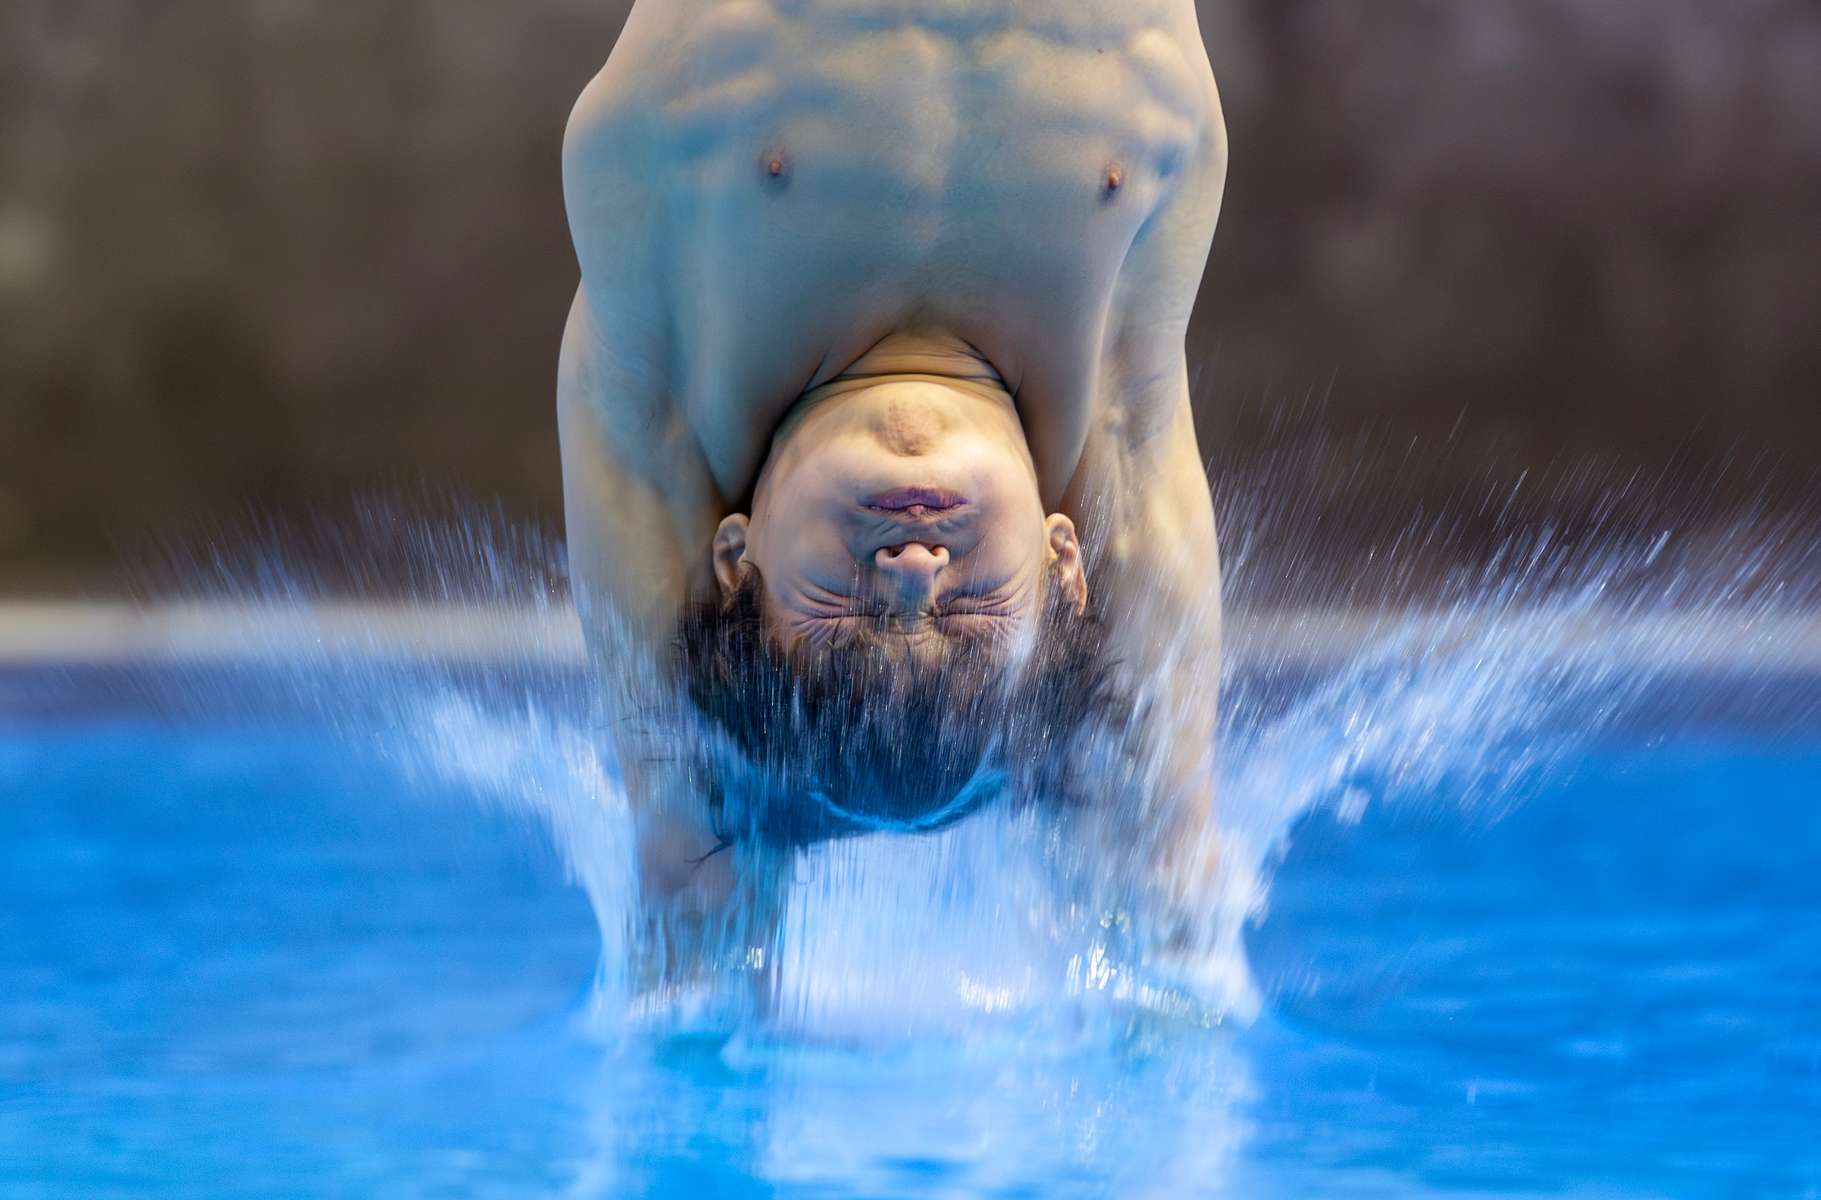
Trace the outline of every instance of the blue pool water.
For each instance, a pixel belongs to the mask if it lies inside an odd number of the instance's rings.
[[[1232,680],[1224,785],[1238,939],[1206,966],[1200,1004],[1161,1003],[1089,937],[1042,922],[1011,833],[988,822],[941,839],[856,844],[803,862],[781,1016],[628,1021],[613,961],[624,949],[623,841],[610,771],[548,681],[428,678],[372,667],[345,678],[94,680],[57,672],[1,687],[0,866],[0,1196],[221,1196],[1815,1196],[1821,1188],[1821,726],[1808,680],[1730,690],[1710,682],[1622,676],[1587,657],[1539,670],[1534,636],[1452,650],[1446,664],[1374,666],[1337,681]]]

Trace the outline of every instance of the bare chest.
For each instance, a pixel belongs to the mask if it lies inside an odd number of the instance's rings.
[[[666,19],[634,20],[615,56],[637,55],[639,84],[625,93],[647,132],[649,177],[626,182],[647,194],[674,329],[678,394],[723,477],[751,473],[775,423],[801,392],[839,374],[883,337],[909,327],[940,329],[975,346],[1017,393],[1028,427],[1086,421],[1111,301],[1131,244],[1187,164],[1204,114],[1194,16],[1186,0],[927,0],[911,4],[878,0],[681,3]]]

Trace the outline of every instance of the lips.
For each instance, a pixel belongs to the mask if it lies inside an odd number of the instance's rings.
[[[948,489],[923,486],[897,488],[864,498],[860,503],[866,508],[895,515],[912,516],[937,515],[965,507],[969,502],[965,496]]]

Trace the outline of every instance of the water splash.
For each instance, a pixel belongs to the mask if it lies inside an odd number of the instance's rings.
[[[249,623],[239,659],[263,662],[276,690],[411,775],[451,782],[544,823],[601,925],[602,963],[589,1006],[597,1028],[624,1028],[629,1013],[670,1028],[706,1025],[756,1038],[787,1036],[874,1044],[933,1036],[1075,1045],[1084,1029],[1121,1039],[1156,1023],[1195,1029],[1251,1018],[1262,1003],[1245,964],[1245,931],[1267,908],[1272,870],[1299,818],[1324,808],[1353,821],[1369,806],[1445,796],[1493,821],[1568,762],[1579,745],[1649,693],[1661,672],[1772,647],[1804,609],[1764,582],[1788,529],[1727,545],[1730,570],[1702,571],[1667,533],[1587,549],[1527,525],[1419,614],[1334,613],[1263,620],[1239,611],[1230,623],[1220,753],[1220,876],[1201,904],[1194,955],[1156,954],[1133,929],[1142,898],[1123,879],[1091,871],[1104,848],[1093,825],[995,810],[931,837],[867,837],[801,850],[786,865],[774,923],[763,931],[740,927],[701,986],[639,997],[637,961],[652,948],[638,908],[633,828],[563,596],[560,554],[549,540],[484,515],[439,526],[374,516],[367,525],[411,561],[406,599],[459,605],[465,622],[515,628],[511,651],[402,671],[394,660],[399,628],[378,615],[358,619],[305,646],[262,647],[261,620]],[[221,567],[233,596],[283,613],[311,603],[308,576],[255,553],[253,569]],[[1231,569],[1263,569],[1250,548]]]

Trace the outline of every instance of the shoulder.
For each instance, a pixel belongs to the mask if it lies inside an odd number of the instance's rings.
[[[654,35],[639,28],[640,16],[649,6],[641,6],[632,15],[609,60],[584,88],[570,112],[562,145],[562,177],[564,200],[575,244],[585,277],[591,273],[603,242],[611,242],[614,232],[638,224],[652,213],[640,198],[650,195],[653,176],[651,157],[656,144],[650,124],[645,78],[653,69],[640,45],[652,41]]]
[[[749,0],[641,0],[634,7],[608,61],[584,89],[571,112],[564,138],[565,176],[601,165],[603,156],[637,151],[684,155],[703,126],[718,124],[739,108],[753,106],[754,91],[777,85],[782,63],[775,51],[788,26],[777,5]]]
[[[668,315],[690,260],[690,242],[705,202],[702,181],[716,156],[768,110],[767,99],[787,85],[785,70],[792,57],[776,52],[783,21],[778,4],[746,0],[639,0],[606,63],[582,91],[569,115],[562,148],[563,194],[573,241],[596,320],[617,346]]]
[[[560,394],[596,413],[600,434],[628,444],[647,443],[671,423],[670,398],[675,353],[671,290],[668,271],[667,173],[658,159],[664,141],[653,111],[662,104],[661,81],[667,76],[664,59],[679,30],[679,10],[705,7],[689,0],[636,4],[608,61],[583,90],[572,109],[565,132],[561,159],[564,202],[583,282],[563,335]]]
[[[1103,350],[1102,416],[1120,428],[1120,440],[1136,449],[1160,436],[1177,436],[1188,397],[1185,341],[1223,203],[1228,163],[1228,140],[1218,89],[1191,10],[1184,27],[1167,36],[1149,33],[1136,51],[1156,65],[1150,75],[1172,118],[1172,140],[1160,171],[1159,195],[1126,252],[1114,290]]]

